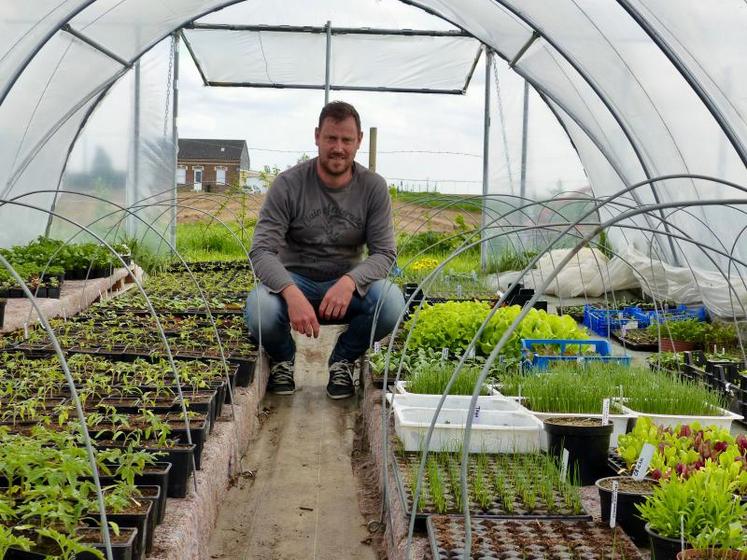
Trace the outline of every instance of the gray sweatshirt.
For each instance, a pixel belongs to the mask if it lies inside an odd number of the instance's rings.
[[[358,293],[363,296],[372,282],[386,277],[396,257],[391,210],[391,201],[385,179],[354,162],[352,180],[343,188],[330,188],[323,184],[316,171],[316,157],[279,174],[268,191],[256,225],[250,256],[256,275],[272,292],[278,292],[294,282],[288,271],[297,273],[316,281],[329,281],[347,274],[354,280]],[[364,244],[368,250],[368,257],[361,262]]]

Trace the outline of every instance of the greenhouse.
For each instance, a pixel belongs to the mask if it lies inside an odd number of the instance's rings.
[[[5,0],[0,11],[0,473],[0,560],[375,559],[628,559],[683,560],[747,558],[747,72],[747,4],[740,0],[552,0],[379,0],[269,3],[256,0]],[[291,150],[313,137],[315,147]]]

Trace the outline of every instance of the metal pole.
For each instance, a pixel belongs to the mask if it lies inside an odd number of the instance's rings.
[[[325,73],[325,106],[329,103],[330,81],[331,48],[331,36],[332,32],[331,25],[331,21],[328,20],[326,24],[326,50]]]
[[[178,127],[177,123],[178,111],[178,96],[179,64],[179,32],[173,34],[174,39],[173,46],[173,86],[172,94],[173,98],[172,121],[172,135],[174,146],[174,171],[173,178],[174,182],[173,193],[173,202],[171,220],[169,231],[169,239],[172,246],[176,247],[176,231],[178,194],[177,190],[176,171],[178,163]]]
[[[372,172],[376,172],[377,154],[377,127],[370,127],[369,158],[369,168]]]
[[[525,79],[524,84],[523,109],[522,132],[521,172],[520,173],[520,197],[525,199],[526,193],[526,174],[527,154],[528,132],[528,121],[529,99],[529,83]]]
[[[125,207],[129,207],[133,205],[137,199],[137,194],[139,191],[139,159],[140,131],[140,100],[141,78],[141,63],[139,59],[135,64],[134,85],[134,104],[133,108],[134,118],[133,139],[132,146],[133,160],[132,183],[128,184],[125,193]],[[131,237],[136,237],[136,224],[131,215],[128,215],[126,222],[126,236]]]
[[[484,51],[485,53],[485,78],[484,101],[484,124],[482,186],[482,212],[481,221],[482,223],[481,234],[484,241],[487,234],[487,210],[489,186],[489,143],[490,121],[490,98],[491,82],[492,50],[486,46]],[[486,272],[487,266],[487,240],[481,243],[481,270]]]

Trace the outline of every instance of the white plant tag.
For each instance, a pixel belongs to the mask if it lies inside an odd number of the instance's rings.
[[[24,330],[24,338],[27,339],[29,338],[28,324],[26,323],[25,322],[23,326]]]
[[[67,317],[66,312],[66,308],[63,306],[62,309],[62,313],[63,319],[66,323]]]
[[[447,347],[443,347],[445,348],[442,348],[441,359],[442,361],[446,361],[448,358],[449,354],[449,350]]]
[[[457,284],[456,288],[456,292],[457,298],[461,299],[463,296],[463,291],[462,286],[461,284]]]
[[[685,551],[685,547],[684,526],[684,515],[680,515],[680,539],[681,551],[683,552]]]
[[[466,353],[466,358],[469,359],[474,359],[475,357],[475,347],[473,346],[469,348]]]
[[[624,396],[624,388],[622,384],[620,385],[619,386],[619,396],[621,400]]]
[[[379,353],[381,352],[381,344],[379,341],[375,341],[377,342],[374,342],[374,353],[378,354]]]
[[[606,425],[609,424],[610,402],[610,398],[604,398],[602,405],[602,425]]]
[[[616,519],[618,498],[619,482],[615,480],[612,483],[612,492],[610,514],[609,526],[614,529],[616,525]]]
[[[565,448],[564,448],[561,455],[561,463],[560,480],[567,480],[568,471],[569,455],[569,451]]]
[[[475,409],[473,421],[473,423],[478,424],[480,423],[480,406],[477,406]]]
[[[472,270],[471,273],[471,277],[474,282],[477,282],[478,280],[477,274],[475,270]]]
[[[637,481],[643,480],[647,473],[652,459],[655,452],[655,448],[651,443],[646,443],[643,447],[634,467],[632,478]]]

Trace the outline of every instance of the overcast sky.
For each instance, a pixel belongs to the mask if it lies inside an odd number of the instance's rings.
[[[358,161],[368,165],[368,127],[378,127],[378,171],[391,183],[400,183],[424,190],[427,183],[443,192],[460,192],[474,194],[481,193],[485,63],[481,57],[466,95],[403,94],[395,93],[331,92],[331,99],[342,99],[353,103],[360,112],[366,134]],[[253,169],[277,165],[282,169],[295,163],[301,154],[316,155],[312,132],[325,97],[323,91],[205,87],[186,49],[182,45],[180,63],[180,102],[179,135],[184,138],[222,138],[245,139],[248,145]],[[202,21],[254,24],[324,25],[330,19],[333,26],[428,29],[451,29],[448,23],[395,0],[331,0],[311,3],[298,0],[275,2],[270,12],[265,1],[252,0],[211,15]],[[576,156],[562,130],[534,95],[531,101],[528,193],[541,193],[557,188],[559,180],[567,188],[581,188],[586,182]],[[514,189],[517,195],[520,157],[522,82],[499,60],[499,76]],[[510,192],[511,188],[502,139],[495,84],[492,83],[491,185],[493,190]],[[225,65],[241,65],[242,61],[226,51]],[[309,55],[289,47],[289,56],[296,58]],[[375,83],[377,76],[374,68],[370,76]],[[361,53],[361,64],[365,64],[365,53]]]

